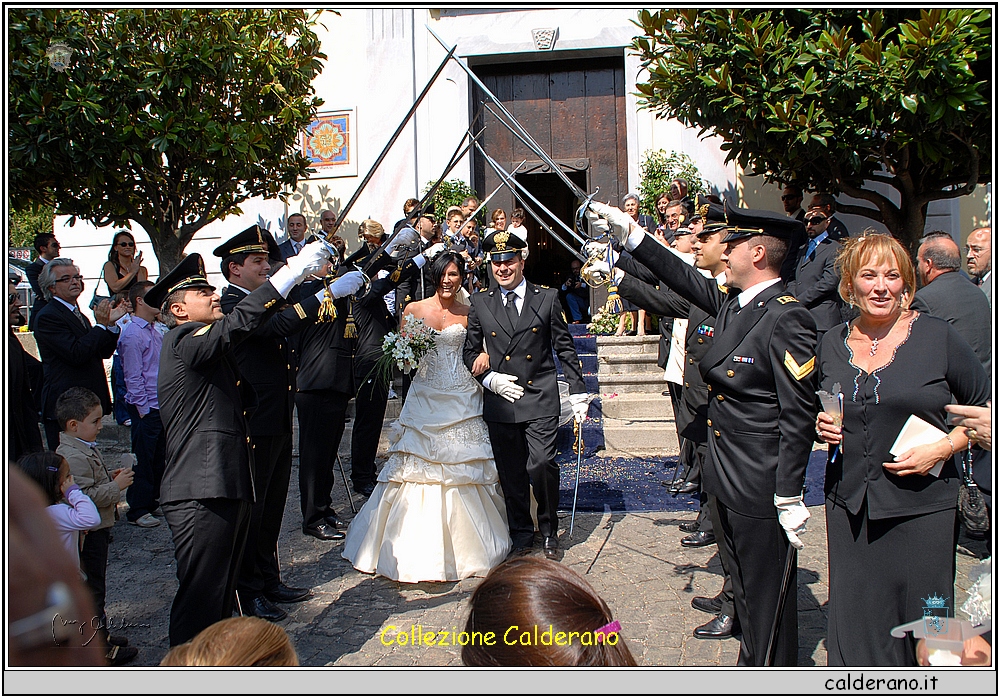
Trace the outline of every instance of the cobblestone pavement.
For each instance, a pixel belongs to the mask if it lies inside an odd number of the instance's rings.
[[[609,604],[640,666],[734,666],[740,646],[736,640],[696,640],[691,630],[711,618],[689,606],[692,596],[716,594],[721,587],[721,571],[716,546],[690,550],[680,546],[677,524],[695,518],[692,512],[578,514],[573,537],[567,536],[568,514],[562,521],[562,562],[582,574]],[[294,586],[312,587],[314,596],[303,603],[284,606],[290,617],[281,623],[293,639],[303,666],[431,666],[460,665],[459,648],[384,645],[379,636],[390,624],[405,632],[412,624],[439,631],[464,628],[468,597],[479,582],[474,578],[455,583],[403,584],[357,572],[341,557],[342,543],[323,542],[301,534],[296,467],[294,469],[279,547],[284,580]],[[169,528],[140,529],[122,521],[115,526],[108,573],[108,611],[113,623],[135,624],[122,630],[141,651],[134,665],[157,665],[166,652],[169,609],[177,586]],[[802,536],[806,548],[799,555],[798,598],[801,666],[826,666],[827,559],[823,507],[812,507],[809,531]],[[955,598],[964,600],[968,571],[984,546],[963,539],[958,555],[958,571]],[[346,493],[338,472],[333,494],[335,507],[342,517],[351,515]],[[103,435],[102,447],[111,463],[117,462],[114,452],[128,449],[123,437],[109,441],[111,434]]]

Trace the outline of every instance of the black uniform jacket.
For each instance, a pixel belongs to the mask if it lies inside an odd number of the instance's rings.
[[[471,369],[475,359],[483,350],[484,344],[489,355],[491,370],[516,376],[525,393],[512,404],[489,390],[484,390],[484,420],[513,424],[560,414],[560,402],[553,348],[557,354],[572,395],[587,392],[580,362],[563,314],[557,290],[538,286],[527,282],[522,310],[516,327],[511,327],[503,302],[503,294],[497,285],[472,295],[464,355],[466,366]],[[478,377],[481,382],[488,372]]]
[[[224,498],[254,501],[251,473],[251,448],[246,413],[253,399],[253,391],[241,381],[232,349],[244,341],[278,309],[283,300],[271,284],[266,283],[248,296],[221,320],[212,323],[188,322],[175,327],[164,338],[161,351],[158,381],[160,411],[166,435],[166,465],[162,481],[160,501],[164,503],[197,499]]]
[[[628,272],[618,285],[619,293],[647,311],[663,316],[688,319],[685,341],[684,383],[682,392],[681,409],[675,418],[680,436],[699,444],[707,443],[708,396],[706,384],[699,368],[701,360],[713,345],[716,321],[714,317],[655,280],[649,282],[649,276],[632,275],[632,271],[646,268],[623,254],[617,265]]]
[[[55,405],[59,396],[70,387],[84,387],[94,392],[100,398],[104,414],[111,414],[112,404],[103,359],[110,358],[115,351],[119,334],[111,332],[102,327],[90,327],[88,321],[86,327],[67,307],[54,298],[38,313],[34,334],[42,361],[44,376],[41,398],[43,417],[55,420]]]
[[[397,269],[392,264],[390,276],[380,278],[373,278],[369,290],[353,302],[352,313],[356,322],[357,334],[355,349],[355,366],[356,378],[359,383],[365,379],[372,366],[382,355],[382,344],[386,335],[396,329],[398,325],[396,318],[389,312],[383,297],[403,285],[422,272],[420,268],[410,259],[401,263]],[[371,258],[365,260],[364,265],[371,265],[368,273],[374,277],[380,269],[387,267],[393,260],[383,253],[382,258],[372,263]],[[426,262],[424,268],[430,265]]]
[[[257,436],[272,436],[292,433],[292,413],[294,405],[295,375],[288,337],[315,322],[320,302],[311,296],[292,306],[285,306],[261,325],[243,342],[233,349],[239,370],[242,388],[246,384],[256,395],[256,408],[249,415],[250,434]],[[248,297],[248,292],[234,286],[228,286],[221,297],[223,313],[230,314],[242,300]]]
[[[647,237],[632,254],[682,297],[719,319],[712,347],[701,360],[700,369],[707,385],[710,465],[704,470],[705,490],[715,493],[725,506],[745,516],[768,518],[775,516],[773,496],[799,496],[802,492],[806,467],[812,447],[816,414],[815,325],[810,313],[777,283],[758,294],[750,305],[728,320],[723,319],[730,305],[738,302],[736,292],[724,292],[714,279],[707,278],[675,256],[652,237]]]
[[[829,237],[821,241],[810,257],[806,257],[808,242],[801,247],[794,268],[794,277],[786,283],[786,291],[793,296],[812,313],[818,331],[825,332],[842,323],[843,302],[838,292],[840,277],[835,268],[835,260],[842,246],[840,242]]]
[[[345,337],[346,321],[351,311],[351,300],[346,297],[334,300],[337,316],[335,321],[309,324],[296,335],[298,339],[296,385],[298,392],[330,390],[340,392],[355,393],[352,362],[355,345],[355,338]],[[304,298],[321,290],[321,281],[301,285],[302,290],[299,297]]]
[[[402,309],[410,302],[418,301],[434,295],[436,288],[430,274],[431,263],[427,263],[420,269],[420,273],[415,273],[404,278],[399,285],[396,292],[396,307]],[[412,257],[428,248],[433,244],[421,237],[418,242],[418,248],[411,251],[408,255],[407,263],[412,264]]]

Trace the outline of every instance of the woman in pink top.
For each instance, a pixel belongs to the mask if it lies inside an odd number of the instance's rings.
[[[21,458],[18,464],[25,473],[40,486],[49,504],[47,510],[55,525],[65,547],[79,567],[79,532],[89,530],[100,524],[100,515],[94,503],[75,483],[66,459],[54,452],[47,451],[28,454]]]

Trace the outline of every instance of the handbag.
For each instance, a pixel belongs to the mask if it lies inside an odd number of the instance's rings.
[[[971,441],[961,459],[963,481],[960,485],[958,503],[959,515],[970,537],[977,539],[984,539],[989,532],[989,517],[985,500],[978,486],[972,479],[971,475],[972,461]]]

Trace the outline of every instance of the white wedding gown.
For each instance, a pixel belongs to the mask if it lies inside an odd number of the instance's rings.
[[[461,360],[467,330],[458,323],[444,329],[437,338],[435,348],[424,357],[411,385],[398,421],[394,423],[388,460],[378,476],[373,494],[354,518],[347,533],[343,554],[358,570],[405,582],[448,581],[483,575],[506,558],[510,547],[504,502],[486,426],[482,418],[483,392]]]

